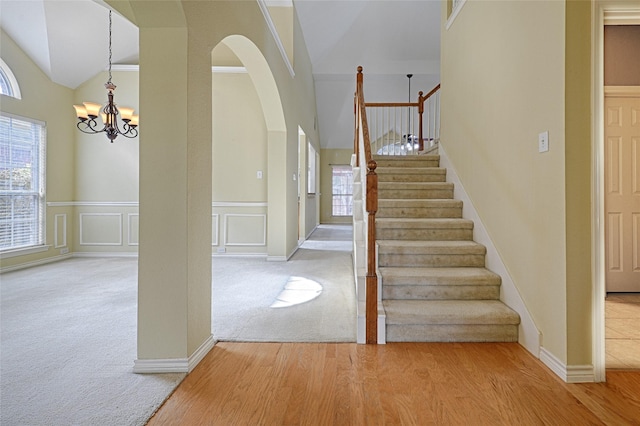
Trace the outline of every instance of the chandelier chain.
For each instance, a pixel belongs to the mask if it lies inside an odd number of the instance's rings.
[[[112,12],[110,9],[109,14],[109,71],[108,69],[109,74],[109,78],[108,83],[111,83],[112,79],[111,67],[112,63]]]

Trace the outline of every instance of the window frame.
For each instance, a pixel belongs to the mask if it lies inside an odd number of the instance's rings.
[[[349,165],[331,165],[331,190],[332,188],[331,196],[331,217],[353,217],[353,176],[352,167]],[[336,186],[334,182],[337,169],[343,173],[347,172],[350,173],[350,184],[340,186],[344,188],[350,188],[350,193],[342,192],[336,192]],[[350,197],[350,203],[339,203],[339,206],[346,208],[347,214],[336,214],[336,197]]]
[[[17,99],[21,99],[21,94],[19,85],[15,76],[11,69],[1,57],[0,60],[0,77],[5,83],[8,87],[8,93],[4,93],[0,88],[0,94],[5,96],[12,97]]]
[[[0,197],[35,196],[36,201],[30,210],[32,219],[35,223],[35,227],[29,235],[29,242],[25,244],[14,244],[15,232],[15,219],[0,216],[0,220],[7,220],[11,225],[10,235],[13,245],[0,247],[0,252],[3,258],[47,250],[46,242],[46,136],[47,130],[46,123],[41,121],[0,111],[0,119],[10,119],[10,129],[13,128],[13,120],[39,127],[39,140],[31,139],[31,148],[38,152],[33,155],[38,163],[36,167],[31,166],[31,170],[35,169],[37,180],[34,187],[28,190],[0,189]],[[14,209],[13,199],[9,204],[10,214],[13,215]],[[10,149],[13,141],[9,135],[9,142],[6,149]],[[10,160],[6,160],[8,165],[7,170],[11,170]]]

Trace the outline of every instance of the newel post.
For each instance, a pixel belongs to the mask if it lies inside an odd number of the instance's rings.
[[[366,344],[377,344],[377,322],[378,314],[377,310],[378,300],[378,287],[376,269],[376,237],[375,218],[378,207],[378,177],[375,171],[377,164],[374,160],[370,160],[367,164],[368,172],[367,171],[366,184],[367,188],[366,207],[368,214],[367,262],[366,287]]]
[[[424,103],[427,97],[423,97],[423,93],[421,90],[419,93],[418,103],[419,123],[419,151],[423,151],[424,147],[423,132],[423,121]]]

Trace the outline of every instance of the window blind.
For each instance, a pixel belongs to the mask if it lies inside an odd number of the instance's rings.
[[[0,250],[14,249],[44,244],[45,226],[45,184],[44,180],[45,156],[45,129],[44,124],[33,120],[2,114],[0,118]]]

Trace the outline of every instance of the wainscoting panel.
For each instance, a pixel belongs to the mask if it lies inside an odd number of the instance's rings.
[[[130,213],[127,215],[128,221],[128,246],[139,246],[139,213]]]
[[[220,232],[219,227],[219,214],[212,214],[212,246],[218,246],[219,244],[219,236]]]
[[[227,214],[225,217],[225,246],[266,246],[266,215],[262,214]]]
[[[120,213],[79,213],[80,225],[79,229],[80,233],[80,245],[113,246],[122,246],[123,243],[122,238],[123,215]]]
[[[54,247],[55,249],[67,247],[67,214],[54,214]]]
[[[268,202],[237,202],[217,201],[212,203],[212,255],[219,256],[267,256],[267,216]]]

